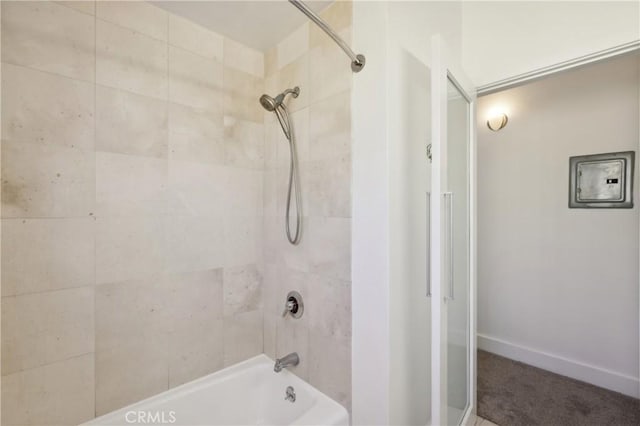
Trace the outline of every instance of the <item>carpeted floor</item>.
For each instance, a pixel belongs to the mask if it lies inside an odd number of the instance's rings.
[[[477,381],[478,415],[501,426],[636,426],[640,425],[640,400],[559,375],[483,351],[478,351],[478,377]]]

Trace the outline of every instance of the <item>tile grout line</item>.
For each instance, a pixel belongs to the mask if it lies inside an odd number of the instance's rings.
[[[20,374],[24,374],[29,372],[35,370],[67,362],[73,360],[91,355],[95,356],[95,351],[89,351],[91,352],[86,352],[79,354],[73,355],[68,357],[43,364],[11,372],[7,374],[2,374],[0,377],[5,378],[9,376]]]
[[[94,290],[93,296],[94,308],[93,314],[94,318],[93,335],[94,339],[93,366],[93,417],[97,417],[97,325],[97,294],[96,290],[97,282],[97,243],[96,238],[97,232],[97,222],[94,214],[93,234],[94,250],[94,280],[93,284]],[[94,26],[93,30],[94,34],[94,108],[93,120],[94,124],[94,153],[93,157],[94,161],[94,211],[97,206],[97,115],[97,37],[97,1],[94,1]]]
[[[170,46],[169,42],[171,37],[171,31],[169,21],[169,13],[167,13],[166,22],[167,30],[166,53],[166,77],[167,83],[165,109],[167,119],[165,136],[166,138],[166,168],[167,186],[166,190],[168,190],[170,177],[169,178],[169,173],[170,166],[169,162],[170,152],[169,134],[170,112],[169,103],[171,79],[170,62]],[[168,237],[167,239],[168,209],[169,199],[164,200],[167,204],[166,209],[167,215],[163,215],[165,218],[163,222],[163,236],[165,249],[163,255],[163,270],[167,267]],[[170,390],[170,372],[171,334],[167,332],[166,351],[167,367],[166,374],[166,388]]]

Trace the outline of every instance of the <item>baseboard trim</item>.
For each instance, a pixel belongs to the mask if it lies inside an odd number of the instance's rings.
[[[576,361],[515,344],[489,336],[477,333],[477,345],[479,349],[556,373],[630,396],[640,399],[640,379]]]

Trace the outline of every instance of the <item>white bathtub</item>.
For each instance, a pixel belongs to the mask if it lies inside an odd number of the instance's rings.
[[[260,355],[212,374],[177,387],[150,398],[92,420],[84,425],[129,425],[133,424],[158,425],[259,425],[349,425],[349,417],[345,408],[293,374],[284,370],[277,374],[273,370],[274,361],[264,355]],[[285,400],[286,390],[289,385],[295,389],[296,398],[295,403]]]

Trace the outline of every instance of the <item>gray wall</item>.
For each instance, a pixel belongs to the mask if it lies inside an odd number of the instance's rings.
[[[588,381],[638,396],[638,205],[637,164],[635,184],[635,207],[631,209],[568,209],[569,156],[631,150],[638,155],[639,127],[639,62],[637,56],[627,56],[560,74],[523,86],[480,98],[478,105],[478,329],[480,346]],[[484,125],[489,110],[502,104],[509,110],[509,122],[506,128],[495,134]]]

